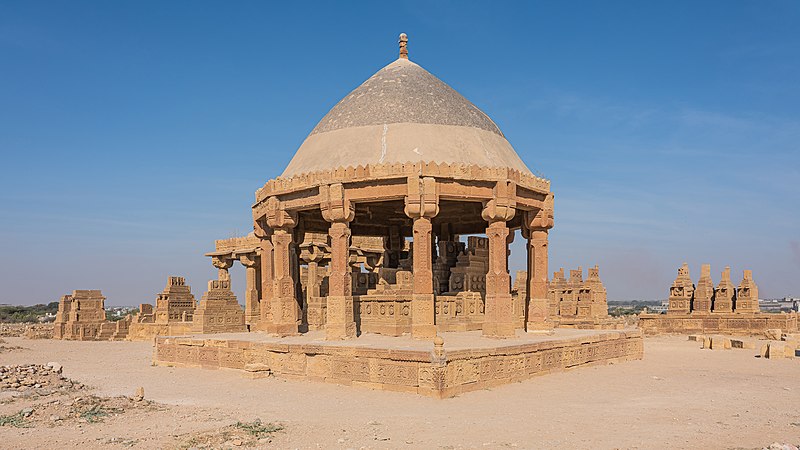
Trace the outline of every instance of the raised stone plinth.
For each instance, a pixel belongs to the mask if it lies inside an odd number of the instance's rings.
[[[239,369],[246,375],[256,366],[261,374],[269,373],[279,377],[311,380],[420,394],[439,398],[455,396],[461,393],[520,381],[534,376],[581,366],[640,359],[643,354],[642,332],[638,330],[611,331],[558,329],[551,335],[537,335],[518,332],[515,337],[500,341],[482,337],[480,331],[443,333],[444,346],[434,345],[433,341],[414,340],[410,336],[394,337],[367,334],[350,341],[326,341],[324,332],[316,331],[297,336],[277,337],[256,333],[239,333],[156,338],[155,365]]]
[[[669,334],[720,334],[744,336],[757,335],[763,335],[768,329],[779,329],[786,333],[796,332],[798,328],[798,319],[796,313],[785,314],[757,313],[715,313],[700,315],[690,314],[639,314],[639,326],[646,335]]]

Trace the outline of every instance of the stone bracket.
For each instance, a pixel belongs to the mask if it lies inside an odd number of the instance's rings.
[[[347,197],[346,191],[341,183],[335,183],[337,184],[325,185],[320,186],[320,207],[323,218],[329,222],[344,222],[349,223],[355,218],[355,210],[354,206]]]
[[[552,193],[549,193],[545,201],[543,208],[535,211],[526,211],[524,218],[524,225],[523,229],[527,231],[541,231],[551,229],[554,225],[554,197]]]
[[[490,223],[501,221],[505,222],[514,218],[516,211],[516,184],[512,181],[498,181],[493,189],[493,198],[487,202],[484,202],[484,208],[482,212],[483,219]]]
[[[405,199],[405,207],[404,211],[407,216],[413,219],[420,218],[434,218],[439,212],[439,196],[438,189],[435,178],[429,177],[409,176],[407,180],[408,193]]]
[[[297,224],[297,213],[292,211],[287,211],[284,207],[282,203],[278,198],[273,196],[267,199],[267,201],[254,210],[254,218],[258,219],[262,217],[266,217],[266,222],[267,226],[273,229],[279,229],[286,230],[294,228]]]

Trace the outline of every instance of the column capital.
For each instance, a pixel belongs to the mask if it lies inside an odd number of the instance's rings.
[[[550,229],[554,226],[554,197],[552,193],[550,193],[545,200],[542,209],[531,211],[526,211],[524,217],[524,228],[530,231],[546,231]]]
[[[482,214],[483,219],[491,224],[495,222],[506,222],[514,218],[516,211],[516,184],[511,181],[498,181],[493,189],[493,196],[491,200],[484,202]]]
[[[286,210],[283,204],[277,197],[273,196],[268,198],[265,204],[263,211],[266,218],[266,223],[269,228],[280,230],[287,231],[293,228],[297,225],[297,213],[295,212]]]
[[[268,240],[271,238],[272,230],[267,226],[265,217],[263,217],[258,219],[254,219],[253,224],[254,235],[262,240]]]
[[[322,246],[314,244],[309,245],[305,245],[301,247],[300,258],[307,263],[318,263],[322,261],[325,257],[327,252]]]
[[[250,268],[256,266],[258,260],[258,256],[255,251],[251,253],[242,253],[237,255],[238,259],[243,266]]]
[[[320,207],[323,218],[327,221],[333,223],[349,223],[355,218],[355,208],[348,198],[346,191],[341,183],[320,186]]]
[[[218,281],[230,281],[230,276],[228,270],[233,264],[233,260],[232,255],[218,255],[212,257],[212,265],[218,269]]]
[[[233,258],[229,255],[221,255],[217,256],[212,256],[212,265],[217,268],[226,270],[232,267],[233,262]]]
[[[436,216],[439,212],[439,199],[438,190],[435,178],[431,177],[420,177],[415,175],[407,178],[407,195],[405,198],[405,206],[404,211],[407,216],[412,219],[425,218],[430,219]]]

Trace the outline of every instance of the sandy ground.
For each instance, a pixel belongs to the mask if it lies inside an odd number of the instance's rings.
[[[774,442],[800,444],[800,360],[769,360],[757,358],[754,350],[705,351],[684,337],[646,338],[644,360],[605,366],[581,368],[444,400],[312,382],[275,379],[248,380],[235,371],[154,367],[150,364],[152,348],[150,343],[114,342],[79,342],[6,338],[7,343],[25,348],[0,353],[0,365],[57,362],[63,364],[64,375],[94,388],[89,391],[98,396],[132,395],[138,386],[144,386],[146,398],[163,406],[133,409],[96,423],[65,421],[28,428],[0,427],[0,448],[52,448],[56,446],[88,448],[187,448],[187,436],[255,419],[284,427],[256,445],[267,448],[728,448],[760,448]],[[0,415],[17,412],[25,403],[0,401]]]

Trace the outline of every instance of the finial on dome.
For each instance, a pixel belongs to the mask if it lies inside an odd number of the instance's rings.
[[[399,58],[404,59],[408,59],[408,48],[407,50],[408,39],[407,35],[405,33],[401,33],[399,36]]]

